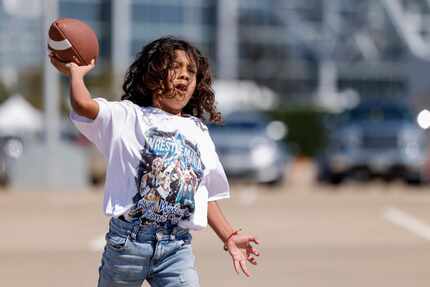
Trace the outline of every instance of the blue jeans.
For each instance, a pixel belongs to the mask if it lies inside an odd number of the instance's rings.
[[[199,287],[199,282],[197,272],[194,266],[194,256],[192,252],[191,241],[191,235],[188,230],[177,227],[172,229],[160,229],[153,225],[141,225],[138,223],[130,223],[117,218],[111,218],[109,226],[109,230],[106,236],[106,245],[103,253],[101,265],[99,269],[99,276],[98,287],[112,287],[117,286],[128,287],[141,286],[146,279],[152,287],[171,287],[178,286]]]

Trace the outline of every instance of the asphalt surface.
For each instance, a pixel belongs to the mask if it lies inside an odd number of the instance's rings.
[[[202,286],[328,286],[332,287],[357,286],[415,286],[430,286],[430,187],[413,188],[397,182],[388,184],[380,182],[364,183],[348,183],[336,188],[314,184],[312,177],[312,170],[305,166],[293,170],[286,185],[274,188],[262,187],[249,184],[232,184],[232,199],[221,203],[224,212],[234,225],[255,234],[262,242],[260,249],[262,253],[257,267],[250,267],[253,276],[249,279],[235,274],[229,257],[222,249],[222,245],[210,229],[194,234],[193,245]],[[97,274],[107,222],[101,211],[103,193],[98,188],[78,191],[41,192],[0,191],[0,286],[25,286],[40,287],[50,286],[75,287],[96,286]]]

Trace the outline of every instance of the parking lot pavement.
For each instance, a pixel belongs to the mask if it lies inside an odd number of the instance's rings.
[[[350,183],[336,188],[315,185],[308,181],[289,181],[284,186],[273,189],[245,184],[235,184],[232,189],[232,198],[220,204],[233,225],[256,234],[263,243],[260,247],[262,254],[257,268],[251,267],[253,278],[235,275],[229,256],[222,250],[222,245],[210,229],[194,234],[194,250],[202,286],[260,286],[265,285],[290,286],[391,286],[429,286],[430,237],[426,237],[430,229],[430,191],[425,188],[410,189],[399,183],[385,185],[381,183],[359,184]],[[34,287],[59,286],[95,286],[102,245],[107,222],[101,213],[102,192],[93,190],[77,192],[20,192],[10,191],[0,192],[0,225],[2,229],[0,240],[0,286],[30,286]]]

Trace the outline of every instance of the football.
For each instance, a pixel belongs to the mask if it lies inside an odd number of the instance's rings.
[[[48,49],[53,52],[55,57],[62,62],[66,63],[73,62],[80,66],[89,65],[92,59],[97,59],[99,52],[99,43],[96,34],[90,26],[80,20],[69,18],[61,18],[54,21],[49,28]]]

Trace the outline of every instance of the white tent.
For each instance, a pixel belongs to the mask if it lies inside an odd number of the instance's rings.
[[[0,107],[0,134],[13,134],[33,133],[41,131],[43,127],[43,117],[42,113],[35,108],[29,103],[20,95],[15,95],[6,100]]]

